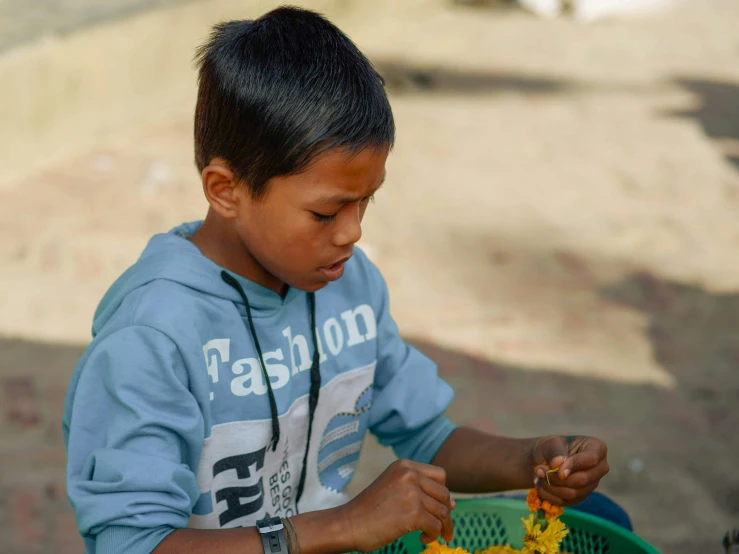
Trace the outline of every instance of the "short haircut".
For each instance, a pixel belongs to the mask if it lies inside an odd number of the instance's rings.
[[[274,177],[300,173],[320,154],[337,147],[353,154],[370,147],[390,150],[394,144],[395,126],[383,79],[351,40],[326,18],[312,11],[290,7],[280,7],[257,19],[225,22],[215,26],[208,41],[197,50],[196,60],[199,71],[199,85],[194,128],[196,166],[201,172],[216,156],[224,159],[239,181],[245,183],[254,198],[260,198],[265,194],[268,181]]]

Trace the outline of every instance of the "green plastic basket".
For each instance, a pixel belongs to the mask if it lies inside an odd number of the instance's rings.
[[[459,499],[453,514],[455,538],[448,546],[461,547],[470,552],[483,549],[492,545],[509,544],[515,548],[521,548],[524,534],[521,518],[527,517],[529,512],[525,501],[502,498],[483,498],[479,499]],[[562,553],[581,554],[659,554],[659,551],[634,534],[605,520],[573,510],[566,510],[561,519],[570,531],[561,544]],[[373,554],[420,554],[424,548],[419,539],[420,532],[403,536],[393,543],[378,550]]]

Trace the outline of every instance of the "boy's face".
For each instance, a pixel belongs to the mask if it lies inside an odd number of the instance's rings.
[[[236,207],[232,221],[241,242],[250,256],[265,273],[264,278],[273,282],[265,285],[274,290],[281,290],[283,283],[307,291],[315,291],[342,276],[345,263],[352,254],[354,244],[361,238],[361,223],[369,202],[385,178],[385,165],[389,151],[368,148],[352,156],[341,150],[329,151],[320,156],[302,173],[274,178],[268,183],[265,196],[257,200],[252,199],[245,186],[234,189]]]

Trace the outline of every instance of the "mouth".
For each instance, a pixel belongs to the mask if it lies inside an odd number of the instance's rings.
[[[328,266],[320,267],[319,270],[324,275],[327,280],[332,281],[336,280],[343,275],[345,262],[349,260],[351,257],[346,257]]]

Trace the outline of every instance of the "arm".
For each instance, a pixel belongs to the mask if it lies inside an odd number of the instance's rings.
[[[418,530],[422,531],[421,540],[425,545],[441,536],[448,541],[453,537],[450,513],[455,505],[445,484],[445,473],[436,467],[403,460],[394,463],[374,482],[352,501],[338,508],[303,514],[290,518],[297,535],[297,545],[293,542],[291,552],[305,554],[337,554],[350,551],[370,552],[389,544],[401,536]],[[173,532],[155,549],[155,554],[189,554],[215,552],[223,554],[261,553],[262,545],[257,529],[253,527],[245,529],[207,530],[181,529]]]
[[[436,364],[415,348],[405,343],[390,313],[390,302],[387,287],[381,274],[367,259],[363,260],[374,299],[377,335],[377,360],[369,422],[369,429],[383,446],[391,447],[398,458],[429,464],[438,450],[448,438],[454,427],[444,415],[454,396],[454,392],[448,384],[438,376]]]
[[[261,538],[256,527],[213,530],[179,529],[168,535],[155,550],[153,554],[200,554],[210,552],[225,554],[261,553],[263,549]],[[339,508],[297,515],[291,519],[299,539],[299,553],[304,554],[338,554],[353,550],[352,537],[346,518]],[[293,545],[290,551],[297,553],[298,549]]]
[[[262,542],[256,528],[209,530],[186,529],[194,506],[201,494],[191,466],[199,461],[205,433],[201,409],[187,387],[188,376],[176,346],[168,337],[149,327],[128,327],[109,336],[84,357],[69,389],[63,424],[68,450],[67,486],[82,536],[91,541],[97,554],[136,554],[262,552]],[[451,539],[451,500],[442,469],[410,462],[397,462],[357,498],[340,508],[304,514],[291,519],[299,539],[300,551],[307,554],[375,550],[410,532],[422,530],[428,543],[440,534]]]
[[[452,491],[467,493],[483,493],[530,488],[535,484],[542,499],[558,505],[574,504],[581,501],[597,488],[600,479],[608,473],[607,448],[602,441],[589,437],[560,437],[554,436],[524,439],[505,438],[462,426],[452,432],[431,462],[447,471],[447,484]],[[546,479],[546,472],[551,468],[557,468],[558,472],[549,474],[549,483]]]
[[[557,504],[576,503],[595,489],[599,481],[608,471],[605,444],[596,439],[585,437],[544,437],[529,439],[515,439],[496,436],[469,428],[456,428],[443,416],[453,397],[452,389],[437,375],[437,365],[403,341],[390,314],[388,291],[381,273],[366,259],[364,263],[376,301],[374,307],[377,320],[378,356],[372,408],[370,414],[370,429],[384,446],[391,446],[398,457],[431,464],[446,470],[448,487],[453,491],[480,493],[529,488],[538,477],[537,487],[543,499]],[[559,468],[558,475],[549,474],[550,486],[544,479],[549,468]]]
[[[130,326],[115,332],[96,343],[84,356],[72,379],[67,396],[63,424],[67,448],[67,488],[81,534],[88,541],[95,541],[94,550],[99,553],[125,552],[129,554],[149,554],[174,529],[186,526],[200,491],[189,460],[199,460],[204,438],[203,414],[187,386],[187,372],[177,347],[165,334],[145,326]]]
[[[463,493],[482,493],[531,488],[535,476],[534,471],[533,452],[536,439],[513,439],[493,435],[467,427],[460,427],[453,431],[434,457],[432,464],[443,468],[447,473],[447,483],[451,491]]]

